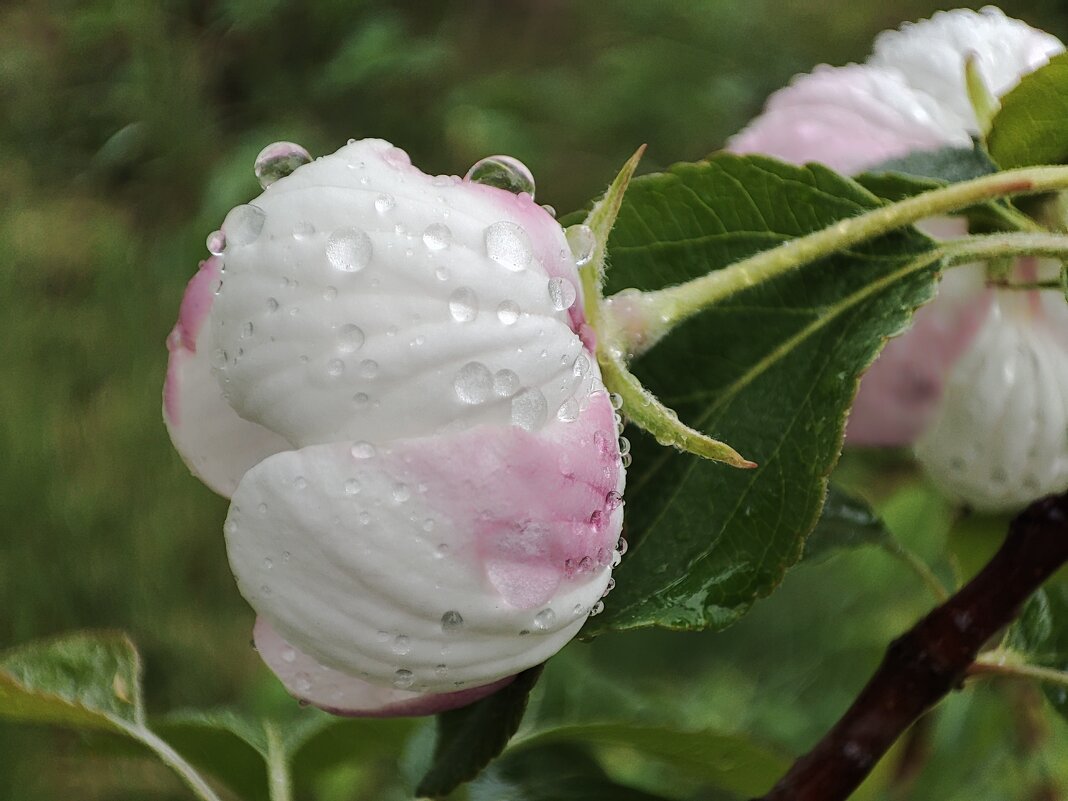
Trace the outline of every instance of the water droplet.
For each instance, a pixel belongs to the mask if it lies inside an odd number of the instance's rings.
[[[323,296],[324,300],[331,301],[335,300],[337,298],[338,292],[337,288],[332,286],[328,286],[324,289]]]
[[[298,168],[313,161],[307,150],[299,145],[289,142],[276,142],[265,147],[257,156],[254,165],[254,172],[262,188],[266,188],[278,180],[290,174]]]
[[[306,479],[302,476],[297,476],[294,480],[294,484],[295,488],[299,491],[306,489],[307,485]]]
[[[547,204],[542,204],[541,206],[551,217],[556,218],[557,214],[556,208],[551,205]]]
[[[392,653],[399,655],[404,655],[410,652],[411,648],[410,641],[408,637],[404,635],[397,635],[393,640],[391,647]]]
[[[293,232],[294,239],[298,241],[302,241],[314,235],[316,229],[312,224],[306,221],[300,221],[294,225]]]
[[[265,557],[263,561],[263,565],[265,569],[269,570],[273,568],[273,561],[270,557]]]
[[[275,312],[279,309],[279,304],[277,300],[270,296],[267,300],[266,304],[269,312]]]
[[[394,147],[390,147],[383,155],[384,161],[392,167],[398,169],[412,165],[409,154],[400,148]]]
[[[621,557],[622,556],[625,555],[628,549],[628,544],[626,539],[620,536],[617,546],[617,551]]]
[[[515,223],[507,221],[500,221],[489,226],[485,232],[485,243],[487,255],[494,261],[512,271],[518,272],[527,268],[531,262],[533,255],[532,247],[528,235],[522,227]]]
[[[291,648],[287,648],[282,651],[281,656],[282,660],[288,663],[293,663],[296,659],[296,653],[295,649]]]
[[[422,237],[424,244],[428,250],[435,251],[440,251],[446,249],[450,245],[452,238],[452,232],[447,226],[441,223],[433,223],[424,230]]]
[[[505,325],[512,325],[517,322],[521,314],[521,310],[518,304],[510,300],[505,300],[500,303],[497,309],[497,316],[500,322]]]
[[[597,601],[590,610],[589,616],[593,617],[602,613],[604,609],[604,605],[603,601]]]
[[[327,369],[328,374],[332,377],[337,377],[343,374],[345,367],[345,363],[340,359],[333,359],[328,362]]]
[[[354,478],[348,478],[344,484],[344,491],[346,495],[350,496],[358,494],[360,491],[360,485],[358,480]]]
[[[521,386],[521,382],[519,376],[514,371],[507,369],[502,369],[495,373],[493,379],[493,389],[495,394],[501,397],[510,397],[520,390]]]
[[[516,194],[527,193],[533,198],[535,193],[535,183],[531,171],[519,160],[509,156],[499,155],[484,158],[475,163],[467,172],[465,179],[477,183],[502,189]]]
[[[618,411],[622,409],[623,405],[623,400],[622,396],[616,393],[609,393],[609,399],[612,409]]]
[[[623,505],[623,498],[621,494],[615,491],[610,491],[606,496],[605,501],[606,507],[610,510],[614,510]]]
[[[557,418],[563,422],[573,422],[578,418],[580,409],[578,401],[573,397],[565,400],[558,409]]]
[[[573,306],[577,297],[577,292],[574,286],[568,279],[561,277],[557,277],[550,279],[547,286],[549,297],[554,309],[561,311],[565,311]]]
[[[543,631],[549,630],[556,623],[556,615],[553,610],[547,608],[537,613],[532,624],[536,630]]]
[[[373,379],[379,374],[379,366],[377,362],[367,358],[360,363],[360,376],[367,379]]]
[[[244,324],[242,329],[241,338],[246,339],[251,338],[254,333],[254,326],[253,322],[249,321]]]
[[[370,238],[364,231],[353,227],[344,227],[334,231],[329,238],[326,245],[326,254],[330,262],[335,269],[345,272],[358,272],[367,267],[371,260],[373,248]]]
[[[363,346],[365,340],[365,336],[362,330],[357,326],[353,324],[347,324],[342,326],[338,329],[337,342],[338,351],[349,353],[356,351]]]
[[[227,520],[224,526],[224,534],[229,535],[233,535],[237,533],[238,527],[237,522],[233,520]]]
[[[375,456],[375,447],[369,442],[365,441],[361,441],[353,444],[350,449],[351,456],[356,459],[366,459]]]
[[[546,422],[548,411],[547,401],[543,393],[538,388],[527,388],[513,398],[511,406],[511,421],[513,425],[517,425],[528,431],[534,431],[540,428]]]
[[[295,685],[297,691],[301,693],[306,693],[311,690],[312,684],[308,678],[304,676],[301,676],[297,678]],[[304,699],[300,699],[300,703],[307,705],[309,702]]]
[[[450,272],[445,266],[440,266],[435,269],[435,276],[438,280],[443,282],[448,280],[450,276]]]
[[[565,236],[577,267],[582,267],[589,263],[594,255],[597,243],[596,237],[589,225],[579,224],[568,227],[565,231]]]
[[[448,669],[447,665],[443,664],[438,664],[435,668],[435,674],[439,677],[445,677],[448,673]]]
[[[228,358],[226,351],[222,349],[215,349],[212,354],[211,359],[211,365],[216,368],[225,368]]]
[[[414,682],[414,674],[409,670],[403,668],[395,670],[393,681],[393,686],[399,689],[406,689],[412,686]]]
[[[392,494],[394,501],[398,503],[403,503],[410,499],[411,492],[408,486],[403,483],[399,483],[393,486]]]
[[[234,207],[225,217],[222,228],[228,247],[235,245],[241,246],[250,244],[258,238],[263,228],[266,216],[263,210],[253,205],[247,204]]]
[[[584,377],[589,371],[591,364],[590,359],[585,354],[581,354],[576,358],[572,368],[572,372],[575,377],[580,378]]]
[[[206,247],[210,254],[217,256],[223,255],[226,245],[226,235],[220,230],[216,230],[207,236]]]
[[[460,369],[454,381],[454,388],[457,396],[464,404],[479,404],[488,400],[493,392],[493,375],[486,366],[479,362],[469,362]]]
[[[395,207],[395,200],[393,196],[387,193],[384,193],[377,196],[374,202],[375,209],[380,213],[385,213],[391,210]]]
[[[356,393],[353,397],[353,402],[356,407],[360,409],[366,408],[371,400],[366,393]]]
[[[448,545],[443,543],[438,545],[435,551],[435,556],[440,559],[445,557],[448,555],[449,549]]]
[[[460,613],[454,610],[444,612],[441,618],[441,628],[444,633],[449,634],[454,634],[460,631],[464,625],[464,621]]]
[[[451,294],[449,300],[449,308],[452,318],[458,322],[470,322],[476,318],[478,310],[478,298],[474,290],[469,287],[460,287]]]
[[[625,457],[629,455],[631,447],[630,441],[625,437],[620,437],[618,443],[621,457]]]

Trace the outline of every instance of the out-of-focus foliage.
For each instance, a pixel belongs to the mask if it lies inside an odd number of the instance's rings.
[[[874,32],[935,11],[934,2],[899,0],[887,3],[696,0],[454,0],[435,3],[362,0],[26,0],[0,5],[0,365],[0,648],[76,628],[104,627],[130,630],[148,662],[148,709],[240,703],[250,710],[300,715],[246,646],[252,617],[233,586],[219,532],[226,504],[193,480],[170,448],[159,414],[167,337],[183,288],[226,209],[256,192],[251,163],[260,147],[276,139],[295,139],[315,153],[330,152],[350,137],[381,136],[403,146],[426,171],[460,172],[481,156],[504,151],[525,160],[537,178],[539,199],[567,212],[598,193],[637,144],[648,142],[647,171],[717,149],[790,76],[820,63],[863,59]],[[535,713],[559,717],[599,704],[615,709],[638,699],[642,720],[737,732],[791,754],[805,748],[849,702],[889,641],[929,606],[920,583],[877,549],[863,549],[798,569],[741,623],[722,634],[633,633],[572,646],[554,669],[586,672],[593,681],[575,686],[546,680],[533,699]],[[924,757],[896,783],[913,799],[1021,799],[1047,781],[1068,787],[1067,738],[1063,722],[1033,724],[1041,699],[993,685],[954,698],[916,737]],[[185,798],[177,780],[142,758],[91,756],[78,735],[0,726],[0,800]],[[853,488],[883,502],[889,519],[927,559],[937,558],[950,523],[944,505],[900,471],[864,463],[853,471]],[[315,795],[324,800],[406,798],[430,739],[419,736],[401,753],[363,762],[343,759]],[[723,798],[621,747],[598,752],[606,786],[617,781],[676,798]],[[1068,33],[1068,12],[1058,0],[1026,0],[1001,7],[1063,37]],[[992,541],[970,530],[950,540],[967,571]],[[498,770],[498,780],[515,784],[530,771],[519,761]],[[896,772],[894,760],[872,780],[874,798]],[[483,786],[470,797],[497,797]]]

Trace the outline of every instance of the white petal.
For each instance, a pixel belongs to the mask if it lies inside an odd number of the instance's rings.
[[[465,394],[462,370],[474,362],[492,374],[508,369],[519,376],[519,388],[540,392],[553,410],[574,392],[572,365],[583,349],[572,333],[582,324],[581,297],[570,309],[556,309],[549,291],[549,278],[563,277],[579,288],[576,269],[559,225],[529,198],[448,177],[432,178],[416,170],[388,142],[364,139],[303,167],[277,182],[252,203],[264,213],[247,232],[238,216],[231,223],[239,231],[226,248],[224,284],[211,315],[216,347],[227,355],[222,381],[238,414],[280,433],[299,446],[346,439],[380,441],[512,421],[512,398],[485,392],[484,381]]]
[[[1066,330],[1050,323],[1033,293],[1001,294],[970,349],[954,366],[939,415],[917,444],[917,456],[934,479],[950,492],[979,510],[1011,510],[1049,493],[1063,491],[1068,484],[1068,359]]]
[[[213,258],[205,261],[187,287],[178,322],[168,339],[169,359],[164,394],[164,418],[175,447],[192,472],[214,491],[229,498],[246,471],[267,456],[291,447],[283,438],[256,424],[241,419],[225,400],[214,374],[210,344],[210,329],[203,324],[211,306],[219,276],[219,261]]]
[[[996,8],[988,7],[979,12],[963,9],[936,13],[931,19],[903,25],[900,30],[884,32],[877,37],[869,64],[899,70],[914,89],[930,94],[942,110],[942,123],[947,129],[978,133],[978,125],[966,90],[964,76],[965,61],[969,54],[975,54],[978,69],[990,91],[997,97],[1003,96],[1017,84],[1020,78],[1048,62],[1051,56],[1064,51],[1064,46],[1056,37],[1033,28],[1021,21],[1009,18]]]
[[[573,637],[607,586],[613,549],[623,523],[618,494],[623,481],[612,411],[604,392],[598,392],[575,422],[552,421],[535,434],[518,427],[481,426],[454,434],[394,442],[373,452],[363,443],[330,443],[274,455],[248,472],[236,492],[225,529],[231,564],[245,598],[285,639],[323,665],[372,683],[420,692],[448,692],[488,684],[544,661]]]
[[[254,643],[259,654],[292,695],[331,713],[345,716],[382,717],[430,715],[472,703],[510,683],[511,677],[480,687],[439,694],[413,692],[369,683],[325,666],[293,646],[276,633],[266,618],[258,618],[254,630]]]
[[[903,156],[914,150],[931,150],[950,144],[968,144],[969,140],[963,129],[945,126],[939,109],[929,96],[910,87],[897,71],[869,66],[851,65],[843,68],[819,67],[812,73],[795,78],[790,85],[769,97],[764,113],[729,141],[729,150],[742,153],[761,153],[795,163],[819,162],[845,173],[854,173],[889,159]]]

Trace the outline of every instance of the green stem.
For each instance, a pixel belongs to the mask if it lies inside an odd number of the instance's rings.
[[[969,669],[969,675],[995,675],[1008,677],[1032,679],[1068,688],[1068,672],[1029,664],[1013,651],[997,649],[980,655]]]
[[[1068,189],[1068,166],[1026,168],[998,173],[930,191],[842,220],[827,228],[789,241],[724,268],[673,287],[628,297],[627,302],[607,311],[624,314],[625,318],[616,328],[626,341],[616,343],[624,352],[631,353],[648,347],[681,322],[743,289],[787,273],[799,267],[929,217],[946,215],[973,205],[998,198]],[[635,340],[635,331],[641,334],[640,342]]]
[[[950,593],[942,582],[926,563],[916,554],[894,539],[886,539],[879,542],[884,551],[898,560],[914,572],[940,604],[944,603],[950,598]]]
[[[946,259],[946,266],[982,261],[1030,256],[1060,259],[1068,259],[1068,235],[1051,233],[1002,233],[996,234],[972,236],[940,242],[939,247]]]
[[[292,801],[292,786],[287,757],[281,735],[273,724],[264,722],[264,728],[267,746],[267,759],[270,801]]]
[[[174,771],[182,779],[198,798],[204,801],[220,801],[219,797],[200,774],[167,743],[146,727],[140,724],[136,725],[131,724],[127,728],[128,733],[156,753],[160,760]]]

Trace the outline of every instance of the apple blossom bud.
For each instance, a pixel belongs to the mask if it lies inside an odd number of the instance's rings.
[[[1068,388],[1065,379],[1068,338],[1063,297],[985,288],[985,264],[956,267],[942,279],[937,299],[916,313],[912,328],[889,343],[862,380],[847,427],[849,443],[890,446],[916,443],[918,458],[939,485],[964,502],[982,509],[1012,509],[1068,485],[1068,442],[1064,417]],[[729,149],[741,153],[762,153],[797,163],[818,161],[850,175],[917,151],[969,146],[980,128],[966,88],[965,65],[969,58],[988,92],[999,98],[1065,47],[1057,39],[988,7],[982,11],[959,10],[937,13],[930,19],[880,34],[868,63],[839,68],[821,67],[771,96],[763,113],[730,141]],[[919,227],[937,239],[967,234],[963,219],[925,220]],[[1036,265],[1020,263],[1014,273],[1034,272]],[[1030,313],[1008,312],[1024,302]]]
[[[223,254],[207,261],[189,287],[173,340],[164,411],[175,445],[199,477],[233,499],[224,529],[230,562],[242,593],[259,614],[255,638],[263,658],[294,695],[331,711],[347,714],[424,714],[474,701],[556,652],[574,636],[607,588],[621,529],[624,476],[612,406],[602,384],[582,308],[576,263],[560,226],[531,196],[449,176],[429,177],[411,165],[406,153],[381,140],[362,140],[314,161],[281,158],[268,147],[270,181],[262,196],[229,212],[222,226]],[[282,155],[304,151],[287,143]]]

